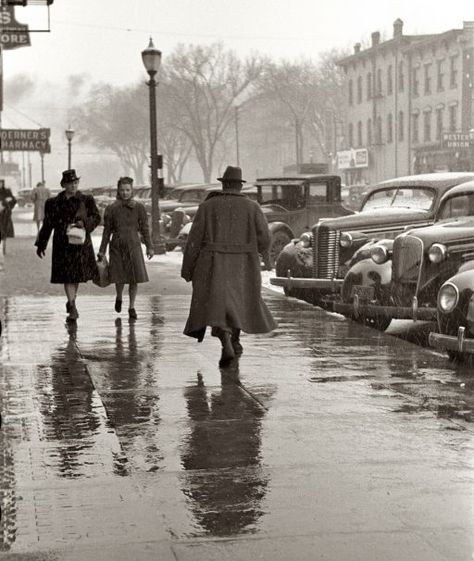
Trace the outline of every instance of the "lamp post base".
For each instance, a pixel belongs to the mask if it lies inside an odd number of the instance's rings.
[[[155,240],[153,241],[153,245],[154,253],[157,255],[161,255],[166,254],[166,245],[164,239],[159,239],[161,240]]]

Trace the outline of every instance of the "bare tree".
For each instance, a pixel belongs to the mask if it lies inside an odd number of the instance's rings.
[[[210,182],[214,166],[217,147],[233,117],[233,103],[259,76],[261,69],[261,59],[255,55],[244,62],[240,61],[233,52],[224,50],[222,44],[214,44],[210,46],[179,46],[167,61],[165,79],[171,92],[175,110],[176,127],[188,137],[194,150],[196,158],[202,170],[204,182]]]

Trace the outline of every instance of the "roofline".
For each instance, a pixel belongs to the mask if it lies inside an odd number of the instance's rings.
[[[325,179],[336,178],[340,179],[340,176],[336,174],[295,174],[297,175],[285,176],[276,176],[257,178],[254,183],[256,184],[259,182],[266,182],[275,181],[273,182],[282,181],[304,181],[310,179],[316,180],[319,179]]]

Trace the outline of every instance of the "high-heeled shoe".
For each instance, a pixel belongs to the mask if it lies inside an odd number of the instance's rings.
[[[122,308],[122,300],[117,298],[116,297],[115,304],[115,311],[118,313],[120,313]]]
[[[135,309],[133,308],[129,308],[128,312],[129,316],[129,319],[136,320],[137,318],[137,314]]]

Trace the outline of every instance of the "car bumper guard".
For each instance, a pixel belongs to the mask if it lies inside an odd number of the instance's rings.
[[[434,348],[445,351],[451,351],[474,354],[474,339],[466,338],[465,333],[465,327],[459,327],[457,336],[453,336],[431,332],[429,335],[429,345]]]

